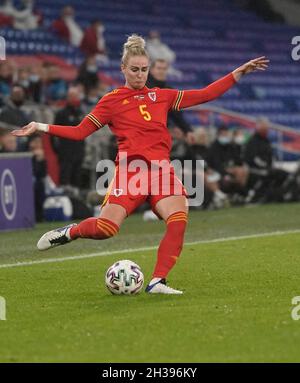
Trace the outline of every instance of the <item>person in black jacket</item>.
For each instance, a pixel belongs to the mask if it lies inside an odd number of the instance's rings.
[[[60,184],[65,186],[70,185],[76,187],[80,187],[81,168],[84,157],[85,144],[84,141],[76,141],[55,137],[53,144],[55,150],[58,156],[60,168]],[[81,108],[81,101],[76,87],[70,87],[68,91],[67,100],[67,105],[56,113],[54,124],[57,124],[67,126],[75,126],[79,124],[83,117],[83,112]]]
[[[169,64],[166,60],[159,59],[152,62],[149,73],[148,79],[145,85],[150,88],[158,87],[159,88],[172,88],[166,81],[168,73],[169,68]],[[168,126],[178,127],[185,134],[185,138],[188,144],[191,145],[195,143],[195,139],[194,137],[193,130],[183,117],[183,113],[179,111],[170,111],[168,115]]]
[[[43,204],[46,197],[45,192],[45,185],[44,181],[47,174],[47,164],[45,158],[45,154],[43,146],[42,138],[40,134],[36,134],[31,136],[30,137],[28,143],[28,149],[33,155],[32,159],[33,179],[34,196],[36,221],[39,222],[43,221]]]
[[[235,147],[232,141],[231,133],[226,126],[221,126],[218,130],[216,139],[209,148],[207,155],[207,162],[208,166],[220,175],[220,186],[223,191],[228,192],[236,192],[243,191],[246,185],[248,176],[248,170]]]
[[[253,135],[246,144],[245,149],[244,157],[250,169],[250,174],[257,175],[263,177],[267,177],[272,167],[273,159],[273,154],[271,144],[268,138],[269,122],[266,118],[258,118],[257,121],[255,133]]]
[[[83,62],[79,69],[79,73],[77,78],[77,82],[83,84],[86,94],[92,88],[98,87],[99,85],[98,69],[97,65],[96,56],[90,56]]]
[[[256,130],[252,137],[250,138],[245,147],[244,158],[249,167],[250,175],[248,185],[249,191],[248,198],[249,202],[259,202],[281,201],[281,193],[280,188],[284,183],[288,176],[288,173],[280,169],[274,168],[273,163],[273,152],[270,140],[268,138],[268,133],[270,124],[267,118],[261,117],[257,119]]]
[[[25,123],[26,125],[30,120],[31,116],[28,115],[22,108],[26,100],[25,92],[23,87],[19,85],[13,85],[10,96],[7,100],[0,114],[0,121],[4,122],[11,125],[17,126],[21,126]]]

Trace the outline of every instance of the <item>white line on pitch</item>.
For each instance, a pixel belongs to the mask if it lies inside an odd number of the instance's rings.
[[[0,265],[0,268],[8,268],[24,266],[28,266],[38,264],[60,262],[98,257],[111,255],[118,254],[126,254],[132,252],[139,252],[144,251],[153,250],[157,249],[157,246],[149,246],[151,247],[146,247],[130,249],[118,250],[86,254],[87,255],[79,255],[67,257],[55,258],[42,259],[34,261],[19,262],[8,264],[4,264]],[[188,242],[183,245],[186,246],[201,244],[206,244],[247,239],[264,237],[285,235],[286,234],[291,234],[300,233],[300,229],[296,230],[278,231],[273,232],[256,234],[239,236],[231,237],[220,238],[209,240],[204,240],[192,242]]]

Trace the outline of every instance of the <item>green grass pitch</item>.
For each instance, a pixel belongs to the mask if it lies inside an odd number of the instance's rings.
[[[291,319],[292,297],[300,295],[300,204],[289,204],[236,208],[206,212],[191,212],[184,249],[179,262],[169,276],[170,286],[184,290],[184,296],[159,296],[142,293],[136,296],[113,296],[105,288],[104,275],[107,268],[118,259],[131,259],[141,266],[147,282],[151,276],[156,256],[155,250],[137,250],[144,247],[157,246],[164,230],[163,222],[143,223],[141,215],[134,215],[125,222],[118,237],[105,241],[79,240],[68,245],[45,252],[37,252],[35,245],[41,234],[58,224],[41,224],[32,230],[0,233],[0,295],[6,299],[7,320],[0,320],[0,362],[281,362],[300,362],[299,346],[300,342],[300,322]],[[100,253],[107,251],[114,254],[56,262],[28,264],[28,262]],[[2,267],[19,262],[26,263],[17,267]],[[280,231],[278,235],[260,236],[264,233],[273,233]],[[229,239],[237,236],[251,236],[243,239]],[[224,238],[229,240],[212,241]]]

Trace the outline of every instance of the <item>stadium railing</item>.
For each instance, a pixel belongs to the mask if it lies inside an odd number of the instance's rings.
[[[201,126],[212,127],[216,127],[223,124],[229,127],[236,128],[247,129],[253,132],[256,126],[257,117],[255,117],[214,106],[199,105],[184,110],[187,112],[197,113]],[[269,120],[270,128],[270,138],[273,147],[276,152],[278,160],[300,160],[300,130],[299,130],[279,124],[273,122]],[[259,117],[265,117],[262,113]]]

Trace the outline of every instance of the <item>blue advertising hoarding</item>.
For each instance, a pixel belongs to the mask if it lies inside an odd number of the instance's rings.
[[[33,186],[32,164],[31,155],[30,153],[5,153],[0,155],[0,230],[11,230],[23,228],[30,228],[34,226],[35,220]]]

